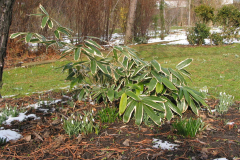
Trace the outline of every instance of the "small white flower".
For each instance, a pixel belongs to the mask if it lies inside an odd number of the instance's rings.
[[[82,119],[82,116],[80,114],[80,119]]]
[[[88,118],[86,116],[86,122],[88,122]]]
[[[71,123],[74,124],[73,120],[72,119]]]
[[[94,121],[96,120],[92,119],[93,122],[96,122]]]

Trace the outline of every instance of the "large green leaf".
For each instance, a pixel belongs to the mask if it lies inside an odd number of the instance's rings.
[[[191,98],[190,100],[190,104],[189,104],[193,112],[197,115],[198,115],[198,110],[193,100]]]
[[[49,18],[50,17],[46,16],[44,17],[43,17],[41,25],[41,28],[44,28],[46,25],[49,19]]]
[[[83,97],[85,93],[84,89],[82,89],[79,94],[78,96],[78,100],[81,101],[82,101]]]
[[[182,116],[182,113],[178,107],[169,100],[165,103],[165,107],[166,106],[170,107],[173,111],[181,116]]]
[[[44,13],[48,16],[49,16],[48,12],[46,11],[44,7],[40,4],[39,3],[39,7],[42,11]]]
[[[92,40],[91,40],[87,39],[89,40],[84,40],[85,42],[90,44],[94,46],[99,49],[105,49],[103,48],[99,45],[99,44]]]
[[[180,70],[188,66],[189,64],[190,66],[190,63],[194,60],[189,58],[187,59],[186,59],[178,64],[176,67],[179,71]]]
[[[127,107],[127,94],[125,93],[123,93],[120,100],[119,109],[119,114],[122,115],[126,109]]]
[[[152,78],[150,82],[149,82],[147,86],[149,91],[150,91],[150,92],[154,90],[158,82],[157,81],[155,78]]]
[[[107,95],[107,96],[110,102],[111,100],[111,103],[114,99],[114,92],[116,92],[112,89],[109,89]]]
[[[47,23],[49,28],[52,29],[53,28],[53,24],[52,20],[49,19]]]
[[[129,105],[126,110],[123,116],[123,121],[124,123],[128,123],[134,110],[136,109],[137,102],[133,100],[129,103]]]
[[[141,98],[145,100],[149,100],[155,102],[165,103],[167,100],[168,99],[164,99],[160,97],[156,96],[141,96]]]
[[[70,36],[71,35],[67,29],[68,28],[62,27],[58,27],[57,30],[58,31],[63,33],[67,35],[68,36]]]
[[[106,74],[109,74],[105,66],[100,63],[101,62],[97,62],[96,61],[97,65],[102,72]]]
[[[173,84],[173,83],[169,81],[166,77],[163,77],[162,80],[163,84],[167,87],[172,90],[177,90],[177,89]]]
[[[127,91],[126,94],[133,99],[137,101],[141,101],[141,97],[140,99],[136,94],[131,91]]]
[[[95,60],[91,60],[91,70],[92,74],[95,74],[97,70],[96,61]]]
[[[144,110],[147,114],[154,122],[155,123],[158,125],[161,125],[161,117],[157,116],[155,112],[154,113],[153,109],[148,106],[144,105]]]
[[[30,42],[31,39],[33,35],[32,33],[28,33],[25,38],[26,43]]]
[[[134,69],[134,73],[133,71],[132,76],[134,76],[140,72],[141,71],[142,71],[145,66],[146,65],[143,65],[139,67]]]
[[[188,106],[186,103],[185,99],[180,100],[182,101],[178,101],[177,106],[182,113],[183,113],[187,110]]]
[[[77,61],[80,57],[81,47],[77,48],[75,50],[74,56],[74,60],[76,60]]]
[[[18,36],[27,34],[29,33],[23,32],[17,32],[19,33],[14,33],[10,35],[10,38],[13,39],[18,37]]]
[[[181,83],[187,84],[187,83],[183,76],[179,73],[170,68],[169,67],[169,71],[181,81]]]
[[[163,103],[157,103],[146,99],[145,98],[142,102],[146,105],[154,109],[161,111],[165,111]]]
[[[125,56],[122,63],[122,65],[126,70],[128,67],[128,58]]]
[[[54,33],[55,36],[58,40],[60,37],[60,35],[58,30],[55,30]]]
[[[165,116],[169,122],[173,117],[173,114],[169,106],[167,105],[165,105]]]
[[[161,93],[163,91],[164,87],[164,85],[159,83],[157,83],[156,88],[156,93]]]
[[[152,60],[151,62],[152,66],[156,69],[157,72],[160,72],[161,71],[161,67],[159,63],[155,60]]]
[[[143,115],[143,103],[142,102],[138,102],[136,108],[136,113],[135,118],[136,118],[135,122],[138,126],[139,125],[142,123]]]
[[[162,78],[159,74],[159,72],[158,74],[155,70],[151,70],[151,72],[154,78],[156,78],[156,80],[160,83],[162,83]]]

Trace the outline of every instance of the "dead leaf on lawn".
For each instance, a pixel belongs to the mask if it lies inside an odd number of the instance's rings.
[[[82,140],[84,137],[85,139],[85,135],[81,134],[79,134],[77,138],[78,142],[77,141],[78,145]]]
[[[26,135],[26,137],[25,135],[23,139],[27,141],[28,142],[32,139],[31,136],[32,135]]]
[[[131,140],[127,139],[123,142],[123,145],[128,146],[130,146],[130,141]]]

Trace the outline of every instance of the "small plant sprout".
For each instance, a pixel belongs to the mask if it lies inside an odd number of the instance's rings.
[[[200,91],[203,95],[206,99],[208,93],[208,89],[207,86],[204,86],[204,87],[200,89]]]
[[[228,95],[224,92],[222,92],[224,93],[220,92],[219,101],[219,105],[217,106],[216,107],[217,112],[221,113],[219,114],[223,114],[223,113],[228,111],[229,107],[234,103],[233,99],[234,101],[234,96],[230,95]]]
[[[84,115],[79,114],[77,115],[72,114],[71,116],[66,119],[68,120],[63,120],[63,127],[65,131],[69,136],[70,137],[74,136],[78,136],[80,132],[81,133],[84,133],[86,135],[91,133],[94,132],[97,134],[99,133],[100,129],[99,124],[95,122],[93,117],[91,113],[92,112],[85,112],[84,110]]]
[[[115,122],[116,119],[120,117],[119,116],[117,109],[115,108],[114,108],[107,107],[101,110],[97,113],[98,117],[102,123],[111,123]]]
[[[195,137],[197,133],[201,132],[204,128],[204,123],[200,118],[196,119],[190,118],[189,120],[183,119],[176,121],[178,122],[173,123],[173,127],[177,132],[179,134],[185,136]]]
[[[14,107],[13,107],[9,105],[9,106],[6,104],[5,108],[1,110],[0,115],[0,127],[4,121],[8,119],[8,117],[17,117],[19,115],[20,111],[21,110],[18,110],[16,106]]]

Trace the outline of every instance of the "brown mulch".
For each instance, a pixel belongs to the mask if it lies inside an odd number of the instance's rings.
[[[133,120],[126,124],[119,120],[111,124],[101,124],[101,130],[99,134],[84,135],[80,138],[75,137],[71,138],[66,134],[60,120],[63,116],[67,116],[72,113],[91,109],[98,110],[105,106],[101,105],[91,105],[87,103],[76,101],[76,108],[70,108],[68,104],[59,104],[51,106],[42,106],[49,109],[55,108],[54,111],[45,113],[37,109],[28,109],[27,114],[35,114],[41,118],[36,120],[30,119],[20,122],[14,121],[11,126],[2,126],[6,129],[18,129],[24,138],[15,141],[11,141],[4,145],[0,149],[0,159],[100,159],[135,159],[133,160],[143,159],[210,159],[226,157],[228,159],[232,159],[236,157],[240,158],[240,119],[239,102],[230,108],[228,112],[222,115],[214,114],[209,114],[205,111],[201,111],[200,116],[206,124],[205,130],[195,138],[184,137],[176,134],[170,125],[178,118],[177,116],[170,122],[165,123],[161,126],[153,126],[155,125],[146,126],[144,123],[140,126],[135,125]],[[4,107],[7,104],[23,106],[36,103],[40,100],[38,93],[33,95],[15,99],[11,98],[3,99],[0,103],[0,107]],[[153,137],[179,145],[175,150],[165,150],[160,148],[156,149],[152,147],[152,143]],[[61,93],[49,92],[41,95],[41,100],[44,100],[64,98]],[[212,108],[219,103],[215,100],[209,100],[208,103]],[[184,117],[196,117],[189,109],[184,115]],[[227,125],[227,122],[234,122],[234,125]],[[65,94],[71,96],[70,92]]]

